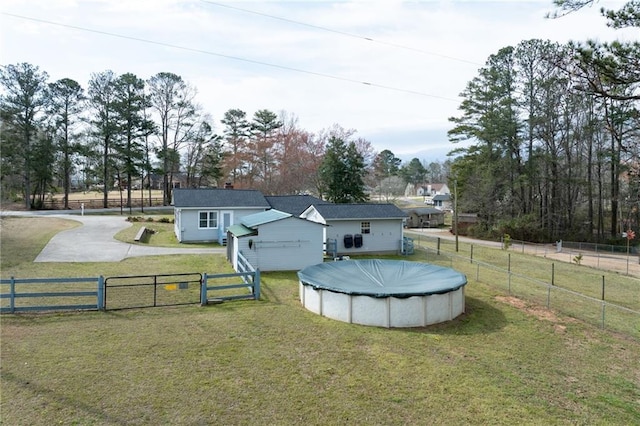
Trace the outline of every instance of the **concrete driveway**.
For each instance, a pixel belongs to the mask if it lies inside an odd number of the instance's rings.
[[[170,248],[146,246],[121,242],[113,238],[116,233],[133,225],[123,216],[103,216],[87,215],[83,216],[62,214],[49,216],[82,222],[82,226],[60,232],[53,237],[36,258],[34,262],[117,262],[126,258],[143,256],[185,254],[219,254],[227,252],[225,248]]]

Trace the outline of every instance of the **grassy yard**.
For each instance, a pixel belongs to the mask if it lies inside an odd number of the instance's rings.
[[[346,324],[317,316],[299,306],[296,274],[292,273],[263,273],[262,300],[229,302],[220,305],[59,314],[3,315],[0,329],[2,398],[0,407],[2,423],[14,425],[89,424],[323,424],[640,424],[640,342],[626,335],[609,332],[509,296],[486,279],[476,282],[470,274],[466,289],[467,313],[449,323],[417,329],[385,329]],[[39,232],[19,232],[26,223],[9,225],[2,219],[1,276],[69,276],[191,272],[227,272],[231,270],[222,257],[193,255],[129,259],[119,263],[65,264],[34,264],[32,260],[47,241],[41,234],[51,235],[66,224],[38,222]],[[411,260],[425,259],[421,253]],[[17,246],[22,255],[13,254]]]

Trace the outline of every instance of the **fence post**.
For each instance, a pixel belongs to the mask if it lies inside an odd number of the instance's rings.
[[[104,284],[104,278],[101,274],[97,279],[97,309],[100,310],[105,310]]]
[[[602,279],[602,295],[601,297],[604,302],[605,298],[605,277],[603,274]]]
[[[254,273],[254,281],[253,285],[254,289],[254,299],[259,301],[260,297],[260,279],[261,281],[260,274],[260,270],[256,269]]]
[[[440,254],[441,239],[439,236],[437,239],[437,255],[441,255]]]
[[[510,274],[511,270],[511,256],[509,252],[508,254],[508,271]]]
[[[208,284],[207,273],[204,273],[203,276],[200,289],[200,300],[201,306],[203,306],[207,305],[207,288]]]
[[[552,263],[551,265],[552,269],[551,284],[551,285],[555,285],[555,263]]]
[[[550,307],[550,300],[551,286],[548,286],[547,299],[547,309],[551,308]]]
[[[15,277],[11,276],[10,289],[10,312],[13,313],[15,312]]]
[[[470,246],[470,263],[473,264],[473,249],[474,247],[472,243]]]

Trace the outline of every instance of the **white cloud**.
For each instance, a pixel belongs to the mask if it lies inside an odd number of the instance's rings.
[[[589,38],[635,40],[638,32],[610,30],[596,8],[589,8],[558,20],[543,19],[546,12],[553,10],[552,0],[524,1],[394,1],[286,2],[272,1],[223,2],[230,8],[195,0],[2,0],[2,12],[26,17],[0,16],[2,64],[29,62],[48,72],[52,79],[70,77],[86,85],[91,73],[111,69],[118,73],[132,72],[145,79],[161,71],[176,72],[199,89],[198,101],[219,120],[228,108],[242,108],[251,116],[258,109],[285,110],[298,116],[300,125],[313,132],[337,123],[346,128],[356,128],[362,136],[368,137],[376,148],[401,152],[418,151],[445,144],[449,117],[457,114],[457,96],[489,56],[503,47],[534,37],[562,42]],[[598,4],[607,8],[620,7],[620,2],[603,1]],[[128,37],[124,38],[75,29],[71,26]],[[286,21],[296,21],[332,30],[327,31]],[[420,92],[429,96],[406,93],[401,90]],[[53,25],[32,19],[53,22],[68,26]],[[257,13],[244,12],[233,8],[247,9]],[[177,49],[163,44],[185,47]],[[275,19],[263,14],[284,18]]]

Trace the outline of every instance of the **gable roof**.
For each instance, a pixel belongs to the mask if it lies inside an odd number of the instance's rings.
[[[433,201],[450,201],[451,199],[451,198],[450,194],[440,194],[433,197]]]
[[[326,220],[337,219],[349,219],[353,220],[366,219],[398,219],[408,217],[405,213],[393,204],[379,204],[363,203],[361,204],[320,204],[311,206]]]
[[[271,207],[261,192],[256,190],[227,189],[215,188],[207,188],[203,189],[173,189],[173,203],[174,207],[218,208],[262,208],[267,209]]]
[[[255,228],[260,225],[276,221],[287,218],[292,217],[292,214],[273,209],[262,212],[256,213],[242,217],[240,221],[245,227],[250,228]]]
[[[298,216],[304,212],[310,205],[325,204],[332,204],[328,201],[319,199],[319,198],[309,195],[287,195],[285,196],[266,196],[265,198],[272,208]]]
[[[240,221],[242,223],[230,226],[227,231],[236,236],[240,237],[258,234],[258,228],[262,225],[278,221],[284,219],[292,218],[299,221],[301,220],[314,225],[323,225],[306,219],[302,219],[289,213],[287,213],[274,209],[273,209],[262,212],[256,213],[242,217]]]

